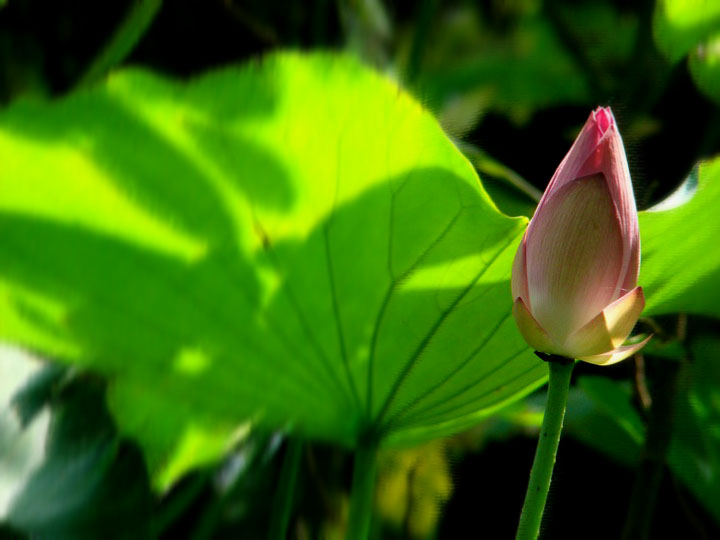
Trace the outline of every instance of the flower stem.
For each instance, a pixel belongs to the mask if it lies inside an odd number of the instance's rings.
[[[367,540],[370,534],[374,502],[375,485],[377,473],[377,445],[373,442],[366,442],[360,444],[356,450],[353,474],[348,526],[346,540]]]
[[[564,418],[567,402],[570,379],[574,365],[574,361],[563,357],[551,356],[547,358],[549,367],[549,383],[547,401],[538,443],[529,482],[517,532],[517,540],[535,540],[538,536],[551,479]]]

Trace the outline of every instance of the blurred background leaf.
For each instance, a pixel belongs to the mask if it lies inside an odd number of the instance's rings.
[[[689,69],[699,89],[716,102],[720,101],[720,32],[712,36],[698,46],[691,54],[689,58]]]
[[[720,25],[720,4],[711,0],[658,0],[655,6],[654,21],[654,35],[661,50],[671,61],[676,62],[688,53],[694,46],[710,37],[717,32]]]
[[[588,100],[588,87],[584,75],[560,42],[549,21],[540,15],[540,2],[527,2],[525,6],[516,3],[519,12],[506,14],[510,22],[505,27],[498,28],[489,21],[483,21],[483,13],[466,4],[442,14],[428,36],[421,70],[414,84],[423,98],[446,120],[445,126],[453,135],[461,136],[474,127],[474,122],[461,125],[457,121],[478,120],[489,110],[505,113],[518,122],[526,121],[535,109],[563,103],[582,103]],[[411,47],[400,43],[400,56]],[[453,109],[459,109],[454,114],[459,120],[450,121]],[[407,32],[408,40],[419,39],[411,33]],[[402,70],[403,60],[399,61]]]
[[[720,494],[720,433],[717,428],[720,398],[720,382],[718,368],[720,353],[720,341],[716,336],[703,333],[691,341],[691,362],[684,365],[674,406],[675,410],[667,464],[675,476],[716,521],[720,524],[720,514],[716,503]],[[569,435],[622,463],[632,466],[639,464],[645,438],[645,427],[641,413],[635,408],[632,386],[600,376],[585,376],[578,381],[578,390],[569,412],[567,428]],[[649,350],[647,360],[657,362],[680,361],[654,357]],[[681,511],[693,513],[686,500],[680,500]],[[678,498],[688,497],[679,491]]]
[[[90,538],[100,529],[108,538],[150,538],[151,493],[141,454],[136,447],[118,438],[103,402],[102,385],[84,384],[78,379],[64,377],[52,366],[48,367],[23,353],[3,348],[0,358],[0,369],[5,375],[0,393],[0,469],[2,476],[0,487],[0,519],[34,538]]]

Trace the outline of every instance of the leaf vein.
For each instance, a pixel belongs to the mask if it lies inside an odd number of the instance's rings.
[[[473,288],[493,263],[500,255],[504,251],[515,241],[516,237],[514,234],[510,240],[503,245],[489,260],[467,286],[440,315],[436,321],[405,364],[399,375],[396,379],[376,419],[379,426],[381,424],[387,411],[394,400],[400,388],[424,350],[447,318],[462,300]]]

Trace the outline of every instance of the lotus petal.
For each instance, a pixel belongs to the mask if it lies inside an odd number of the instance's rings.
[[[606,182],[601,174],[578,179],[565,185],[547,203],[543,211],[534,215],[532,228],[528,230],[526,258],[529,298],[533,316],[557,343],[563,343],[569,335],[587,323],[614,300],[613,295],[623,260],[622,241],[617,215]]]
[[[611,110],[601,107],[592,112],[576,140],[551,179],[518,249],[513,266],[512,285],[515,318],[528,343],[541,352],[553,353],[603,364],[618,361],[628,349],[620,347],[631,331],[644,306],[643,291],[636,287],[640,262],[640,245],[636,204],[623,143]],[[518,299],[522,299],[522,308],[518,307]]]

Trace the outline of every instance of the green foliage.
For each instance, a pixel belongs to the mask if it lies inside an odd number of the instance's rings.
[[[716,101],[720,100],[720,3],[707,0],[658,0],[654,15],[654,35],[659,48],[672,62],[677,62],[689,53],[689,69],[697,87],[711,99]]]
[[[352,60],[331,55],[284,54],[241,68],[228,68],[183,84],[139,70],[113,74],[106,83],[56,102],[21,101],[0,115],[0,235],[0,335],[53,357],[101,372],[110,380],[109,404],[121,430],[140,441],[157,486],[165,487],[189,468],[214,460],[246,433],[248,421],[350,446],[363,436],[382,437],[385,444],[408,443],[456,431],[543,383],[546,367],[529,352],[510,317],[509,268],[526,220],[500,215],[482,188],[473,169],[426,111],[391,83]]]
[[[689,65],[690,71],[699,89],[703,91],[708,97],[716,101],[720,101],[720,32],[710,38],[694,50],[689,57]]]
[[[676,62],[686,55],[696,45],[712,36],[717,30],[720,25],[720,3],[710,0],[658,0],[655,9],[653,23],[655,39],[660,49],[671,61]]]
[[[716,316],[720,316],[720,291],[716,285],[720,280],[720,253],[714,246],[720,233],[720,222],[716,219],[717,209],[720,204],[720,158],[702,164],[673,195],[652,209],[640,213],[640,225],[642,252],[640,283],[644,288],[647,300],[645,314],[650,315],[672,314],[680,312]]]
[[[626,386],[601,376],[582,376],[577,379],[577,383],[570,391],[565,422],[566,434],[603,453],[618,462],[630,467],[636,466],[640,462],[642,440],[644,436],[644,426],[639,414],[633,410],[631,403],[631,394]],[[612,413],[617,408],[628,414],[620,424]]]
[[[505,216],[531,216],[542,188],[590,108],[611,103],[621,125],[641,199],[675,184],[691,163],[718,151],[720,3],[712,0],[661,0],[631,4],[543,0],[394,3],[383,0],[321,0],[279,8],[273,2],[126,2],[128,9],[93,10],[90,3],[1,2],[0,77],[6,110],[0,112],[0,342],[12,340],[56,362],[48,364],[0,351],[0,538],[167,537],[281,537],[287,523],[298,535],[343,537],[347,528],[347,448],[381,442],[380,481],[373,531],[382,536],[444,536],[460,519],[456,506],[489,499],[497,510],[481,517],[487,531],[518,517],[492,485],[521,493],[528,475],[512,475],[504,462],[478,483],[464,466],[492,455],[504,440],[540,428],[544,393],[517,400],[544,381],[545,367],[528,352],[509,315],[509,265],[526,219]],[[679,311],[712,318],[690,317],[691,358],[680,341],[662,342],[662,328],[644,351],[648,388],[657,392],[658,366],[682,367],[668,467],[720,523],[719,342],[713,334],[697,338],[697,327],[718,322],[720,260],[716,248],[720,158],[702,164],[668,200],[640,215],[643,253],[640,283],[646,289],[648,325],[663,327]],[[581,375],[571,389],[566,433],[625,465],[640,465],[658,422],[634,402],[631,361],[612,369],[615,380]],[[282,54],[179,82],[153,73],[194,73],[284,47],[344,47],[398,81],[397,86],[347,58],[326,54]],[[584,526],[581,513],[556,512],[566,529]],[[475,429],[449,440],[404,448],[476,424]],[[438,123],[400,88],[403,84],[437,115]],[[565,455],[568,466],[585,467],[581,457]],[[144,69],[112,71],[128,60]],[[461,500],[468,482],[474,485],[470,503]],[[55,95],[55,101],[32,101],[30,95]],[[687,82],[688,72],[711,106]],[[446,501],[449,519],[435,523]],[[38,6],[49,22],[35,25]],[[608,498],[619,484],[608,478]]]
[[[691,348],[691,356],[692,364],[688,366],[681,381],[672,444],[668,461],[673,471],[720,524],[720,508],[716,503],[720,498],[720,341],[716,334],[703,336],[692,341]]]
[[[149,538],[151,500],[148,480],[140,453],[136,448],[118,439],[103,403],[102,388],[75,378],[61,384],[61,375],[55,367],[44,367],[37,361],[3,349],[0,365],[2,372],[10,375],[3,378],[0,390],[0,498],[0,519],[34,538],[70,539],[91,537],[100,529],[107,538]]]
[[[716,502],[720,496],[720,431],[717,427],[720,423],[720,340],[715,336],[703,336],[693,340],[691,346],[691,362],[647,356],[647,362],[684,362],[677,395],[674,399],[675,416],[672,427],[672,437],[667,458],[671,470],[716,520],[720,523],[720,512]],[[632,395],[629,387],[619,382],[598,376],[580,378],[578,387],[581,394],[574,399],[585,410],[575,411],[576,418],[569,416],[568,433],[587,444],[628,465],[636,465],[642,450],[646,430],[640,415],[631,404]],[[591,426],[585,423],[587,418],[593,418]],[[592,426],[592,433],[587,429]]]
[[[517,23],[509,32],[494,33],[491,27],[483,22],[481,15],[468,6],[466,10],[439,21],[430,40],[422,72],[415,83],[420,93],[444,117],[462,119],[463,128],[458,127],[457,120],[446,124],[452,134],[461,134],[473,126],[474,122],[466,122],[489,109],[504,112],[519,120],[524,120],[535,109],[563,103],[583,103],[589,99],[587,81],[569,53],[564,48],[549,21],[532,8],[526,13],[518,14]]]

